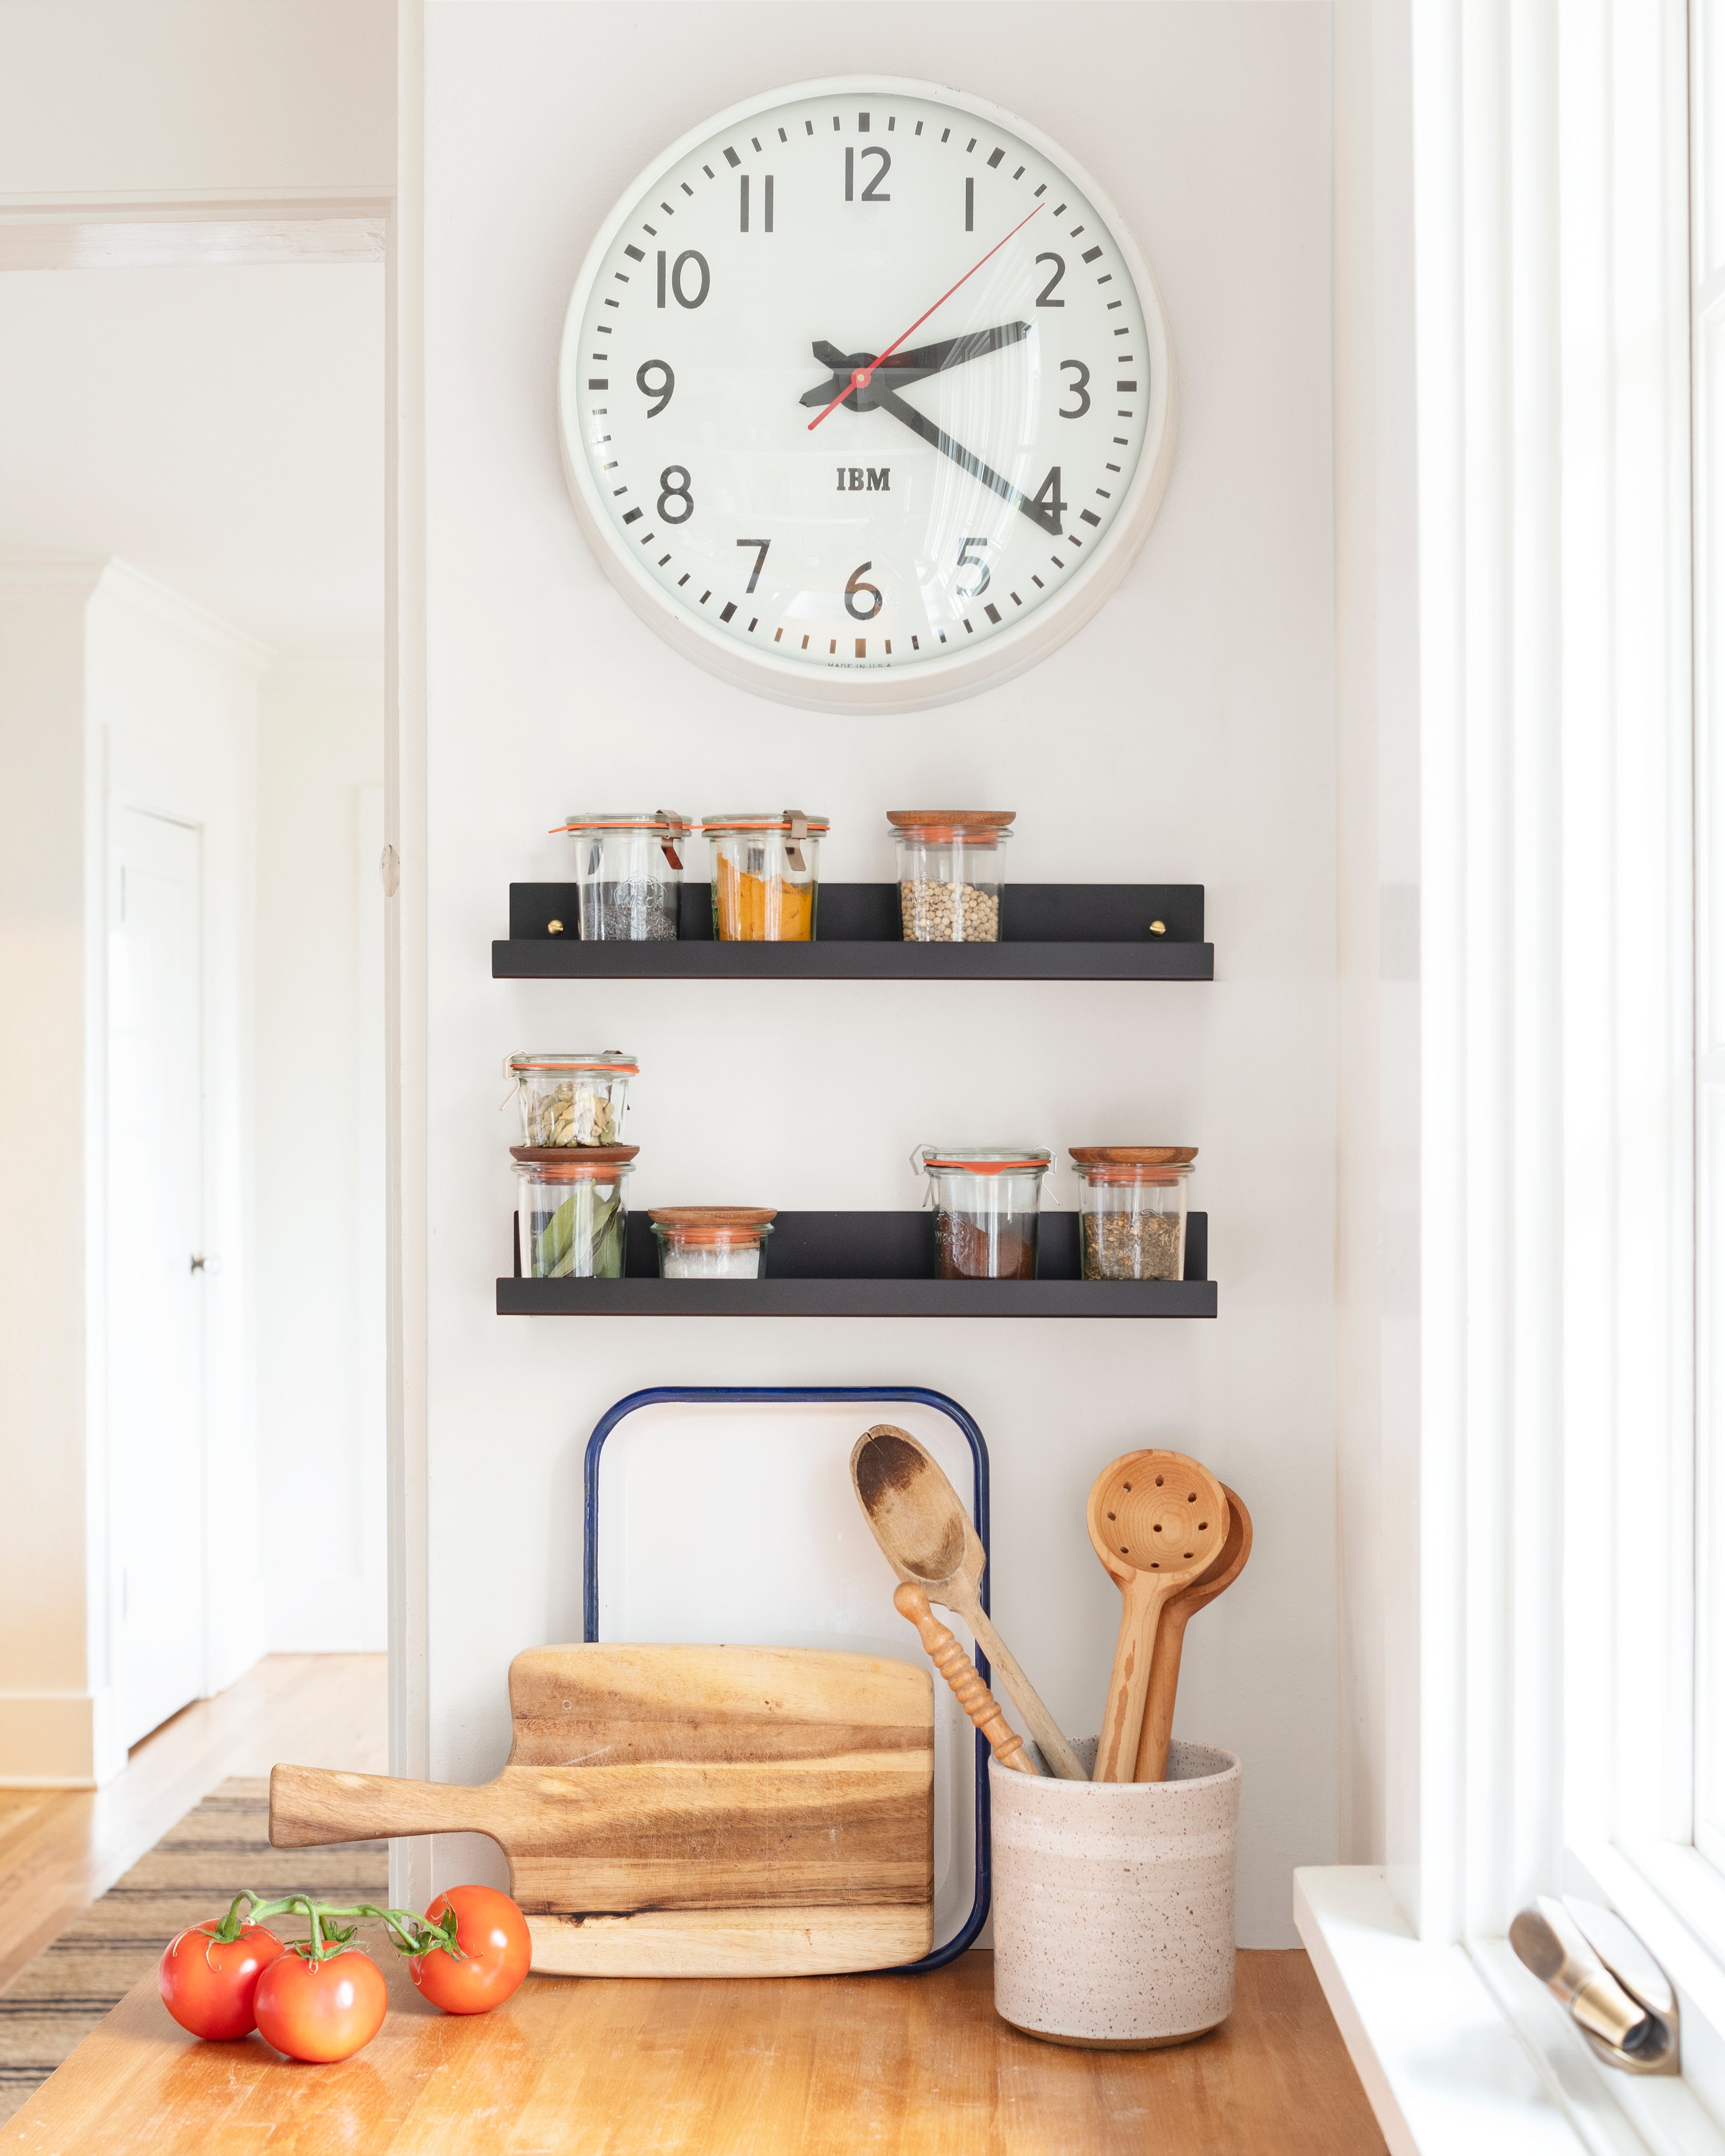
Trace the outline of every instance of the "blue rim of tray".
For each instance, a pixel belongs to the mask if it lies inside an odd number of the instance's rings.
[[[985,1440],[975,1419],[951,1397],[919,1386],[855,1387],[659,1387],[636,1391],[614,1404],[598,1420],[587,1445],[584,1466],[583,1597],[583,1641],[597,1644],[598,1630],[598,1504],[600,1458],[605,1442],[621,1422],[638,1409],[664,1403],[786,1403],[814,1404],[912,1401],[944,1414],[959,1427],[969,1445],[973,1471],[972,1517],[986,1560],[978,1595],[983,1612],[989,1613],[988,1455]],[[975,1881],[973,1908],[954,1937],[913,1963],[878,1970],[846,1973],[856,1975],[918,1974],[943,1967],[971,1946],[986,1921],[991,1897],[991,1844],[988,1743],[975,1732]],[[985,1684],[990,1680],[990,1666],[980,1646],[974,1647],[973,1661]]]

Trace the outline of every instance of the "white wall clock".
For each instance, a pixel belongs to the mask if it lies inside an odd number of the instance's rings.
[[[581,269],[567,311],[559,369],[564,464],[579,519],[602,563],[637,610],[687,655],[725,677],[784,701],[841,710],[915,709],[960,698],[1042,659],[1100,607],[1145,539],[1166,485],[1175,430],[1169,335],[1153,279],[1129,233],[1093,181],[1038,131],[978,100],[929,85],[886,78],[848,78],[795,86],[745,102],[687,135],[649,167],[608,217]]]

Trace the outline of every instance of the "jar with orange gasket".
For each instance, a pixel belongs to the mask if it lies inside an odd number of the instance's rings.
[[[1196,1153],[1196,1147],[1096,1147],[1070,1148],[1080,1183],[1081,1276],[1086,1280],[1178,1281],[1184,1276],[1187,1183]]]
[[[777,1209],[733,1207],[654,1208],[649,1214],[659,1252],[660,1277],[685,1280],[753,1280],[765,1276],[765,1239],[770,1235]]]
[[[896,843],[903,941],[996,941],[999,940],[1004,853],[1014,812],[978,810],[896,810],[887,812]]]
[[[706,819],[704,825],[710,844],[712,879],[713,934],[716,940],[739,942],[772,941],[801,942],[815,940],[819,840],[829,831],[829,819],[788,808],[780,812],[746,812]]]
[[[531,1148],[611,1147],[619,1143],[629,1081],[639,1071],[635,1056],[621,1050],[518,1052],[507,1060],[521,1108],[523,1145]]]
[[[916,1153],[927,1178],[934,1209],[937,1276],[942,1279],[1034,1280],[1037,1275],[1041,1181],[1051,1162],[1048,1148],[925,1145]]]

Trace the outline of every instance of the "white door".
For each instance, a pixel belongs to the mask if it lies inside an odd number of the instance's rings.
[[[206,1666],[203,1347],[203,1185],[200,831],[158,816],[116,806],[111,813],[109,867],[107,1215],[107,1366],[116,1702],[121,1742],[131,1746],[204,1690]]]

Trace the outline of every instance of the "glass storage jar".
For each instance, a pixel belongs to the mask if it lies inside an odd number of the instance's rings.
[[[534,1148],[615,1146],[620,1139],[629,1081],[639,1069],[634,1055],[619,1049],[593,1051],[518,1052],[509,1059],[508,1067],[515,1081],[521,1110],[523,1145]]]
[[[660,810],[649,812],[602,812],[573,814],[557,830],[574,834],[578,841],[578,931],[581,939],[639,942],[675,941],[678,937],[680,890],[693,819],[679,812]]]
[[[711,850],[714,937],[724,941],[809,941],[815,940],[819,844],[829,829],[829,819],[793,810],[745,813],[706,819],[704,825]]]
[[[918,1150],[934,1205],[937,1276],[942,1279],[1033,1279],[1036,1277],[1041,1181],[1051,1162],[1049,1149],[1032,1147],[926,1146]]]
[[[653,1209],[649,1215],[658,1246],[660,1276],[669,1279],[753,1280],[765,1276],[765,1239],[770,1235],[777,1209],[693,1207]]]
[[[903,941],[999,941],[1004,847],[1012,837],[1013,811],[887,811],[896,844]]]
[[[627,1226],[624,1182],[632,1172],[634,1147],[589,1149],[521,1158],[526,1147],[516,1150],[518,1264],[524,1277],[621,1279],[625,1270]]]
[[[1097,1147],[1070,1148],[1080,1183],[1081,1274],[1085,1280],[1181,1280],[1184,1275],[1186,1184],[1197,1151],[1195,1147]]]

